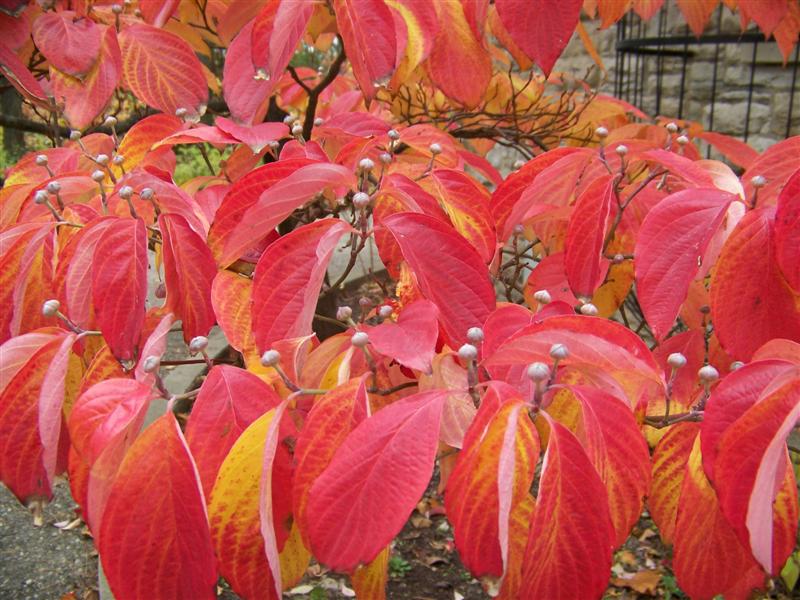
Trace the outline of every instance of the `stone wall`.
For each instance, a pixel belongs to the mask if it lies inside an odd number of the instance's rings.
[[[715,45],[689,45],[688,49],[693,55],[687,59],[684,94],[684,118],[697,121],[708,129],[711,114],[712,86],[715,61],[717,80],[714,102],[713,131],[744,138],[754,43],[739,42]],[[651,115],[678,116],[681,82],[682,60],[679,56],[662,58],[661,97],[660,111],[656,112],[657,58],[652,55],[643,56],[627,55],[624,71],[619,68],[616,51],[617,25],[601,32],[596,21],[584,21],[585,26],[608,70],[608,78],[604,83],[595,78],[602,93],[613,94],[619,77],[627,72],[631,78],[628,85],[629,97],[624,93],[620,95]],[[749,125],[748,143],[760,150],[785,138],[794,63],[798,54],[793,53],[786,67],[775,42],[770,41],[757,44]],[[581,77],[593,63],[576,33],[555,68]],[[740,33],[739,17],[723,7],[721,13],[715,12],[705,33]],[[688,35],[688,28],[672,2],[668,0],[662,28],[664,35],[683,36]],[[632,12],[628,14],[628,37],[658,37],[659,16],[642,25],[631,24]],[[796,89],[789,135],[800,135],[800,89]],[[643,76],[635,103],[633,93],[635,71],[640,69]],[[683,51],[683,44],[668,49]],[[799,72],[795,87],[800,86]]]

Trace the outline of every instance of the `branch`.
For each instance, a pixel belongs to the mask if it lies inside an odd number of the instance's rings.
[[[343,63],[346,57],[343,40],[338,34],[337,37],[341,50],[329,69],[324,79],[316,86],[308,92],[308,101],[303,128],[303,136],[306,140],[310,139],[311,133],[315,118],[315,114],[320,94],[332,83],[338,74]]]

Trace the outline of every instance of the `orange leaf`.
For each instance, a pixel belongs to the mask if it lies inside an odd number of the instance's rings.
[[[250,310],[252,290],[252,280],[228,270],[220,270],[215,277],[212,286],[211,299],[217,321],[230,345],[237,351],[242,352],[249,348],[254,347],[254,343],[251,330],[251,321]]]
[[[351,582],[357,598],[368,598],[371,600],[386,600],[386,586],[388,581],[389,547],[385,547],[372,562],[366,565],[359,566],[351,576]]]

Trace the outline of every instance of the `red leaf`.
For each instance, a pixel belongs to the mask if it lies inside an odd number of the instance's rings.
[[[9,83],[17,89],[22,96],[41,106],[48,107],[47,95],[39,82],[17,56],[14,52],[9,49],[4,43],[0,43],[0,72],[5,76]]]
[[[794,522],[789,521],[788,545],[776,545],[774,528],[773,505],[787,471],[786,439],[800,416],[800,368],[795,366],[776,376],[761,392],[757,401],[722,433],[717,444],[717,453],[714,463],[714,482],[721,509],[733,526],[742,542],[752,551],[754,557],[767,572],[777,574],[793,548],[797,526],[797,506],[794,507]]]
[[[473,247],[450,227],[435,218],[415,213],[398,213],[383,219],[383,224],[394,236],[401,249],[403,256],[415,274],[423,294],[436,305],[440,313],[440,321],[451,347],[458,347],[466,341],[466,332],[470,327],[481,326],[495,306],[495,294],[484,263]]]
[[[39,434],[38,400],[42,391],[48,366],[58,353],[67,332],[46,331],[30,334],[13,339],[0,347],[3,360],[3,386],[0,390],[0,427],[4,433],[0,438],[0,479],[23,504],[35,499],[50,499],[51,489],[43,461],[44,453]],[[7,359],[11,365],[6,364]]]
[[[55,11],[42,13],[33,23],[32,32],[33,39],[37,47],[53,67],[74,77],[80,77],[88,72],[98,59],[101,43],[101,31],[90,18],[82,17],[71,11]]]
[[[434,304],[426,300],[420,300],[404,307],[400,313],[397,322],[387,321],[375,327],[364,329],[368,332],[370,343],[378,353],[392,358],[406,367],[429,373],[438,335],[438,325],[437,320],[439,312]]]
[[[745,198],[751,199],[755,191],[752,182],[754,177],[760,175],[766,179],[766,184],[758,190],[758,207],[774,203],[784,185],[792,174],[800,168],[800,136],[794,136],[772,145],[753,161],[742,176],[741,180],[745,191]]]
[[[578,0],[554,3],[547,0],[539,0],[532,2],[521,0],[497,0],[496,5],[501,21],[514,41],[530,59],[536,62],[545,74],[549,75],[552,68],[569,41],[578,23],[582,2]]]
[[[263,119],[266,112],[270,95],[279,79],[278,77],[267,77],[259,74],[252,60],[252,41],[253,21],[249,21],[238,33],[227,49],[223,70],[223,91],[224,97],[234,119],[247,123],[256,123]]]
[[[735,195],[713,188],[683,190],[670,195],[657,204],[646,216],[639,232],[635,252],[635,265],[638,296],[647,321],[659,341],[669,333],[687,295],[690,282],[697,276],[708,245],[720,227],[731,203],[739,198]]]
[[[264,383],[261,379],[245,370],[225,365],[219,365],[212,368],[200,389],[185,430],[187,443],[196,459],[197,468],[204,492],[209,497],[220,466],[228,452],[242,432],[256,419],[280,403],[280,399],[272,388]]]
[[[119,35],[123,66],[123,75],[126,86],[141,100],[151,106],[171,115],[179,108],[184,108],[191,114],[197,113],[200,105],[207,103],[208,91],[205,76],[200,62],[187,42],[173,33],[145,24],[139,23],[124,28]]]
[[[282,237],[267,248],[256,266],[253,281],[252,304],[252,321],[256,344],[260,352],[268,350],[275,341],[309,334],[319,291],[332,254],[342,235],[353,229],[346,223],[338,219],[324,219],[301,227]]]
[[[162,27],[170,18],[177,9],[181,0],[139,0],[139,8],[142,12],[142,16],[146,22],[156,27]]]
[[[702,132],[695,136],[706,141],[710,144],[728,160],[736,165],[746,169],[758,158],[758,152],[747,144],[731,136],[713,132]]]
[[[508,567],[509,520],[512,512],[517,512],[529,497],[539,456],[539,436],[524,410],[521,398],[510,386],[492,385],[484,396],[478,412],[464,438],[464,445],[447,483],[445,502],[448,520],[452,523],[456,546],[461,560],[475,577],[499,579],[505,575]]]
[[[775,245],[774,207],[749,211],[739,223],[726,242],[719,257],[711,283],[710,300],[715,331],[724,349],[732,358],[746,361],[759,346],[773,338],[786,338],[800,342],[800,314],[797,310],[797,293],[791,290],[776,263]]]
[[[384,2],[377,0],[334,0],[333,6],[339,31],[342,36],[347,54],[352,66],[354,75],[368,103],[375,94],[375,88],[373,84],[391,73],[396,64],[396,43],[394,23],[391,11]]]
[[[118,359],[129,361],[135,359],[135,351],[144,322],[147,287],[147,235],[144,222],[140,219],[124,219],[120,218],[109,225],[95,247],[92,280],[93,297],[99,328],[112,351]]]
[[[789,9],[789,2],[785,0],[739,0],[738,7],[743,31],[751,20],[755,21],[763,33],[766,38],[770,37],[780,22],[786,15]]]
[[[163,239],[163,255],[167,293],[167,307],[182,320],[183,336],[187,344],[195,336],[207,335],[216,320],[211,300],[211,287],[217,272],[215,261],[207,245],[189,226],[186,220],[178,214],[161,214],[157,220]]]
[[[334,569],[350,571],[360,564],[368,563],[399,533],[427,486],[432,474],[439,433],[439,423],[445,392],[422,392],[395,402],[359,424],[345,440],[327,467],[312,486],[308,503],[307,514],[311,549],[320,562]],[[358,531],[359,535],[346,535]]]
[[[603,281],[606,270],[603,263],[603,244],[614,197],[614,181],[610,176],[595,179],[576,200],[568,226],[564,262],[565,272],[572,291],[579,297],[591,298],[597,288]]]
[[[615,536],[608,505],[606,489],[580,443],[566,427],[546,416],[551,431],[543,463],[536,506],[533,515],[523,566],[523,582],[519,597],[557,599],[598,598],[608,585]]]
[[[248,146],[254,154],[257,154],[271,142],[276,141],[287,136],[289,132],[287,126],[281,122],[270,122],[249,126],[239,125],[229,119],[222,117],[217,117],[215,123],[220,130],[237,139]]]
[[[641,514],[644,497],[648,494],[650,485],[650,459],[648,446],[631,409],[624,401],[600,389],[588,386],[574,385],[568,388],[581,403],[584,444],[587,454],[607,489],[610,515],[616,534],[616,547],[624,543]]]
[[[127,453],[110,493],[103,518],[98,544],[103,568],[113,594],[120,599],[149,596],[155,588],[167,598],[215,599],[216,568],[203,495],[192,458],[183,436],[172,412],[168,412],[144,431]]]
[[[800,168],[789,179],[779,195],[775,217],[775,258],[785,278],[795,291],[800,292]]]
[[[109,493],[125,454],[135,439],[143,423],[153,393],[151,386],[131,379],[110,378],[100,382],[82,393],[73,406],[68,422],[71,442],[75,451],[89,471],[85,504],[82,508],[84,517],[94,533],[98,534]]]
[[[236,182],[223,201],[209,236],[209,244],[222,267],[231,264],[294,211],[318,193],[329,187],[350,187],[356,184],[353,171],[339,165],[316,163],[303,159],[294,159],[286,162],[281,161],[252,172],[248,177]]]
[[[692,32],[699,38],[702,34],[714,10],[719,2],[719,0],[676,0],[677,4]]]
[[[168,339],[168,335],[174,322],[174,314],[168,313],[161,318],[161,319],[151,332],[142,346],[139,359],[134,371],[134,378],[139,381],[152,386],[155,384],[155,374],[146,372],[145,369],[145,364],[150,356],[162,357],[166,351]],[[151,316],[155,311],[161,309],[151,309]]]

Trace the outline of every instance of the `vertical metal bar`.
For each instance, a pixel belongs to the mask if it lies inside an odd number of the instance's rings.
[[[688,43],[684,43],[684,51],[682,59],[682,65],[679,97],[678,118],[683,120],[683,111],[685,94],[686,74],[688,58]]]
[[[641,87],[643,87],[642,57],[640,52],[637,51],[635,61],[635,74],[633,92],[633,100],[632,102],[635,106],[640,107],[639,98],[639,91]],[[636,35],[637,39],[642,39],[642,27],[641,20],[638,21]]]
[[[658,47],[659,53],[656,60],[656,75],[657,81],[655,103],[655,115],[660,115],[661,111],[662,84],[663,78],[664,58],[662,54],[663,46],[659,43]],[[666,4],[659,10],[658,31],[658,37],[663,38],[665,34],[665,13],[668,9]]]
[[[753,41],[753,50],[751,62],[750,81],[749,79],[748,95],[746,111],[745,124],[744,139],[745,143],[749,138],[750,120],[755,72],[758,46],[758,41]]]
[[[712,131],[714,126],[715,106],[719,58],[720,44],[716,42],[715,46],[713,70],[711,86],[711,103],[710,108],[708,130]],[[717,34],[721,33],[722,13],[723,6],[721,4],[718,9],[717,30]],[[710,158],[711,152],[711,148],[709,144],[707,147],[706,154],[707,158]]]
[[[791,130],[793,111],[793,107],[797,81],[798,65],[800,61],[800,43],[795,48],[795,55],[793,67],[792,79],[788,109],[786,129],[785,137],[788,138],[791,134]]]

